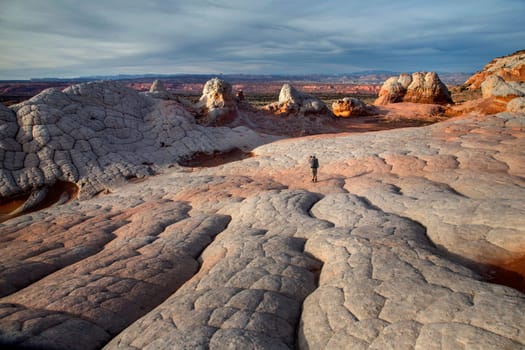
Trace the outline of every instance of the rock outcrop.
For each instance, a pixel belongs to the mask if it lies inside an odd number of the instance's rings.
[[[337,101],[332,103],[332,111],[335,116],[338,117],[364,116],[374,114],[373,106],[369,106],[364,102],[356,98],[346,97]]]
[[[238,112],[235,100],[236,99],[232,92],[232,86],[227,82],[218,78],[213,78],[205,83],[200,101],[196,105],[196,109],[198,112],[198,123],[208,126],[218,126],[230,124],[238,118]]]
[[[498,98],[512,99],[516,97],[520,97],[525,96],[525,81],[521,82],[510,81],[506,81],[501,77],[497,75],[489,75],[481,84],[481,89],[483,98],[497,97]]]
[[[264,109],[278,115],[305,115],[309,114],[320,115],[330,113],[324,102],[323,102],[314,96],[300,92],[290,84],[284,84],[281,88],[278,101],[265,106],[262,108]]]
[[[161,80],[156,79],[150,86],[149,91],[140,93],[141,94],[155,99],[170,100],[176,101],[184,105],[188,110],[186,101],[168,91],[167,90]],[[191,103],[190,106],[191,109]]]
[[[115,82],[96,82],[71,86],[62,91],[49,89],[29,100],[9,108],[0,106],[0,116],[2,123],[0,130],[0,197],[7,198],[29,194],[54,184],[58,181],[77,184],[80,189],[80,197],[87,198],[133,178],[140,178],[154,174],[197,152],[226,151],[244,145],[250,148],[249,144],[259,138],[255,133],[243,127],[234,129],[224,128],[206,128],[196,124],[193,117],[178,102],[152,99]]]
[[[166,92],[163,82],[157,79],[152,84],[149,90],[150,93],[157,93]]]
[[[441,81],[436,72],[417,72],[410,75],[406,74],[402,74],[398,77],[394,77],[387,79],[381,88],[379,95],[374,104],[377,105],[383,105],[391,103],[406,102],[433,104],[447,104],[452,103],[452,99],[450,93],[445,85]]]
[[[518,97],[520,98],[515,98],[510,101],[507,105],[507,111],[518,114],[525,114],[525,97]]]
[[[525,82],[525,50],[521,50],[510,55],[494,59],[483,68],[483,69],[472,76],[465,82],[465,86],[471,89],[479,89],[484,81],[490,76],[500,76],[504,81],[511,82]]]

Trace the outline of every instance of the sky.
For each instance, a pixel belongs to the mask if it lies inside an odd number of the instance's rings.
[[[0,0],[0,80],[52,77],[68,78],[93,75],[206,73],[219,74],[336,74],[375,70],[402,72],[426,71],[471,73],[479,70],[493,58],[506,55],[525,48],[525,0],[308,0],[304,1],[288,0],[39,0]]]

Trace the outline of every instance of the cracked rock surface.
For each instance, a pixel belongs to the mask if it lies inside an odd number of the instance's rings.
[[[29,100],[8,108],[0,107],[0,196],[8,197],[30,192],[37,188],[53,184],[59,180],[77,184],[80,188],[80,196],[86,198],[119,184],[130,178],[140,178],[154,174],[184,158],[198,152],[226,151],[235,148],[250,148],[261,143],[260,137],[246,128],[207,128],[197,125],[193,117],[177,101],[156,99],[141,94],[116,82],[105,81],[74,85],[62,91],[48,89]]]
[[[112,192],[43,209],[0,222],[0,344],[5,347],[68,349],[524,349],[525,345],[525,299],[519,278],[513,288],[489,280],[492,265],[502,267],[513,276],[524,276],[517,263],[525,254],[525,116],[515,113],[462,117],[425,127],[359,134],[323,135],[278,141],[254,148],[253,157],[209,168],[175,166],[139,181],[114,184],[111,169],[137,169],[145,158],[153,169],[166,160],[164,152],[182,140],[195,149],[204,142],[214,149],[242,141],[239,132],[228,128],[210,129],[192,123],[174,101],[160,102],[136,94],[135,106],[121,109],[123,123],[135,122],[142,138],[154,131],[170,146],[136,150],[140,160],[118,163],[120,150],[112,151],[112,164],[90,173],[90,167],[76,167],[78,179],[57,178],[77,182],[80,178],[95,188],[111,187]],[[0,109],[6,143],[1,147],[13,146],[1,171],[11,174],[7,194],[22,187],[18,180],[28,168],[11,169],[17,152],[25,154],[19,120],[11,109]],[[45,140],[43,148],[61,137],[45,134],[49,127],[34,129],[35,125],[52,125],[31,120],[31,139]],[[311,183],[307,157],[313,153],[320,159],[318,183]],[[101,92],[88,98],[93,106],[112,99]],[[39,118],[55,116],[55,125],[63,119],[64,106]],[[69,101],[84,93],[50,91]],[[44,110],[49,105],[33,103],[27,109]],[[149,110],[136,118],[138,107]],[[185,132],[194,136],[190,138],[173,136]],[[79,107],[79,122],[86,111]],[[173,111],[169,119],[163,111]]]

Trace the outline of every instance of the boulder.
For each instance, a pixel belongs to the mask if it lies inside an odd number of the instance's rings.
[[[452,99],[450,93],[445,85],[441,81],[436,72],[416,72],[410,76],[407,74],[402,74],[398,77],[394,77],[387,79],[380,90],[379,95],[374,104],[377,105],[384,105],[389,103],[404,102],[409,102],[431,104],[447,104],[452,103]]]
[[[198,112],[197,121],[201,124],[209,126],[217,126],[229,124],[235,121],[238,116],[238,110],[235,101],[235,97],[232,92],[232,86],[227,82],[218,78],[214,78],[206,82],[203,89],[202,95],[199,101],[196,105],[196,109]]]
[[[482,95],[485,99],[493,96],[503,98],[511,99],[517,97],[525,96],[525,83],[522,82],[506,81],[501,77],[497,75],[490,75],[482,82],[481,87]]]
[[[286,83],[281,88],[278,101],[265,106],[262,108],[275,114],[284,115],[288,115],[292,114],[296,115],[315,114],[325,114],[329,112],[326,104],[314,96],[300,92],[296,88],[291,85]]]
[[[346,97],[342,99],[332,103],[332,111],[335,116],[340,117],[361,116],[370,115],[372,110],[368,107],[366,103],[356,98],[350,97]]]

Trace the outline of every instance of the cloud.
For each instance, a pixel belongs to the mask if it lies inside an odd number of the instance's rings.
[[[373,69],[385,69],[399,71],[429,70],[448,71],[476,71],[491,59],[523,48],[515,44],[525,42],[525,29],[522,24],[525,2],[518,0],[443,0],[439,2],[373,0],[366,2],[345,0],[311,1],[283,1],[271,0],[252,2],[237,0],[195,0],[190,2],[158,0],[127,0],[101,1],[57,0],[51,1],[22,0],[3,3],[0,17],[0,79],[50,76],[75,76],[95,74],[208,72],[243,73],[331,73]]]

